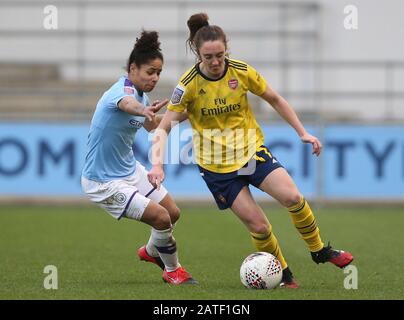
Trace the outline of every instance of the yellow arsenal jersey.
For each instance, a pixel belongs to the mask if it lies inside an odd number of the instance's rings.
[[[263,94],[266,88],[266,81],[254,68],[241,61],[226,58],[224,75],[218,79],[210,79],[201,73],[198,64],[189,69],[181,78],[172,95],[168,109],[177,112],[187,111],[189,120],[193,129],[193,142],[195,161],[203,168],[210,171],[220,173],[226,173],[238,170],[246,164],[264,142],[263,134],[256,120],[247,98],[247,92],[249,91],[259,96]]]

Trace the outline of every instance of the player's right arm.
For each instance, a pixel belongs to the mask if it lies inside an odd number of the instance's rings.
[[[295,111],[285,99],[274,90],[271,86],[267,85],[265,90],[261,97],[266,101],[276,110],[278,114],[294,128],[298,134],[302,142],[311,144],[313,149],[312,153],[319,157],[322,147],[320,140],[316,137],[308,133],[298,117]]]
[[[159,190],[160,186],[164,179],[164,171],[163,167],[166,143],[168,135],[173,127],[187,118],[186,113],[167,110],[162,119],[153,136],[152,145],[152,169],[149,171],[148,176],[149,181],[153,186]]]
[[[161,102],[158,103],[158,104],[147,107],[142,104],[135,99],[134,97],[130,96],[125,96],[117,104],[119,108],[120,109],[125,112],[129,114],[139,116],[143,116],[147,118],[147,120],[152,121],[155,115],[155,113],[159,111],[163,106],[167,104],[168,100],[166,99]]]

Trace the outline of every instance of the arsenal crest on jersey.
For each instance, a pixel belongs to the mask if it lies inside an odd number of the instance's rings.
[[[230,88],[234,90],[238,87],[238,80],[236,79],[230,79],[228,82]]]

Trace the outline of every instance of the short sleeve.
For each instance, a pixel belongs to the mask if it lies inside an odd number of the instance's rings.
[[[267,86],[267,83],[265,79],[254,68],[248,65],[248,87],[249,91],[250,91],[256,95],[260,96],[264,93]]]
[[[182,112],[186,110],[190,101],[191,101],[191,96],[190,87],[186,88],[186,87],[179,84],[178,84],[174,90],[167,108],[168,110],[178,112]]]
[[[133,87],[129,87],[125,86],[125,87],[120,86],[116,86],[109,92],[108,101],[109,101],[111,106],[114,107],[118,108],[118,105],[119,101],[123,99],[124,97],[129,96],[135,97],[134,94],[135,94],[135,90]]]

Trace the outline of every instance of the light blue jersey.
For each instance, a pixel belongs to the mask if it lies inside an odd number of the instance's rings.
[[[123,76],[107,91],[103,95],[97,104],[95,112],[93,116],[87,142],[87,152],[84,166],[82,174],[86,179],[102,182],[128,177],[134,173],[136,168],[136,160],[133,152],[132,147],[137,130],[142,127],[145,120],[144,117],[131,115],[119,109],[117,104],[124,96],[132,96],[145,106],[149,106],[149,100],[146,94],[138,91],[127,77]]]

